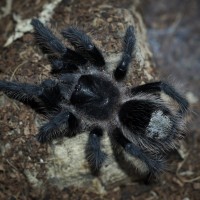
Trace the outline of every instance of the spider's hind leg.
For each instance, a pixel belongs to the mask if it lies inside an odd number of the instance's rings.
[[[94,175],[98,175],[100,169],[102,165],[106,158],[106,154],[102,151],[100,145],[101,145],[100,141],[103,134],[103,133],[102,129],[98,128],[94,128],[90,133],[89,135],[88,142],[86,148],[86,158],[88,162],[92,172]]]
[[[123,54],[121,59],[115,71],[114,72],[114,76],[117,81],[123,80],[125,77],[127,73],[129,64],[130,64],[132,58],[132,54],[134,50],[135,46],[135,37],[134,30],[133,26],[129,26],[126,32],[124,39],[124,43]]]
[[[179,104],[180,108],[178,112],[183,115],[185,114],[188,109],[189,104],[187,100],[183,97],[171,86],[167,83],[160,81],[159,82],[155,82],[149,83],[139,86],[135,87],[131,89],[131,94],[134,95],[138,94],[139,93],[150,93],[163,92],[173,99],[174,100]]]
[[[154,155],[154,157],[140,148],[141,147],[137,146],[131,142],[123,135],[122,131],[118,128],[117,128],[113,131],[112,136],[112,137],[116,143],[120,145],[124,150],[125,152],[134,157],[140,160],[146,165],[147,169],[147,171],[145,170],[149,174],[156,175],[161,172],[165,170],[166,167],[163,158],[162,159],[161,155]],[[139,171],[144,172],[144,169],[138,169]]]
[[[104,57],[103,56],[99,49],[95,46],[90,37],[87,35],[81,30],[75,27],[69,27],[61,32],[61,33],[63,36],[63,37],[67,38],[69,42],[73,45],[78,53],[79,53],[91,63],[95,66],[100,67],[104,67],[105,63]]]

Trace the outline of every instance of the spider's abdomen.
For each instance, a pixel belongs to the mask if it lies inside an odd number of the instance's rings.
[[[117,88],[110,81],[105,79],[104,77],[100,77],[95,75],[82,75],[79,79],[74,92],[73,92],[70,100],[72,105],[77,109],[88,116],[97,119],[101,120],[105,120],[109,118],[117,104],[119,100],[119,92]]]
[[[150,101],[146,100],[132,100],[123,104],[120,110],[119,115],[120,122],[130,131],[135,134],[140,133],[144,133],[147,137],[155,139],[159,139],[167,137],[170,132],[171,131],[173,126],[173,122],[172,117],[170,112],[167,108],[160,104],[156,104]]]

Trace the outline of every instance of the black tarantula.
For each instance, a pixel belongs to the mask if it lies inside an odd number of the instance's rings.
[[[125,34],[124,39],[123,53],[120,61],[112,74],[105,72],[105,61],[103,56],[99,49],[95,46],[90,37],[76,27],[70,27],[60,32],[75,49],[66,48],[56,36],[36,18],[31,21],[35,31],[35,38],[42,51],[48,56],[52,69],[51,73],[54,75],[54,79],[49,79],[44,81],[39,85],[20,83],[5,81],[0,81],[0,91],[2,91],[9,97],[19,101],[29,106],[38,113],[44,115],[49,121],[40,128],[37,136],[37,140],[42,143],[48,142],[56,138],[65,136],[71,137],[82,131],[89,131],[88,141],[86,148],[86,157],[89,163],[90,167],[99,170],[106,158],[106,153],[101,150],[101,139],[105,131],[107,132],[114,150],[117,152],[123,152],[130,161],[132,159],[140,163],[139,171],[152,174],[157,174],[165,169],[165,158],[166,153],[175,148],[184,135],[184,121],[188,108],[188,102],[171,86],[164,82],[154,82],[131,88],[126,87],[122,82],[126,76],[135,46],[136,39],[133,26],[128,27]],[[177,105],[173,107],[161,98],[161,93],[167,95]]]

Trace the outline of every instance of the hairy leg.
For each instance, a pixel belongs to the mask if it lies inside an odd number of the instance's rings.
[[[135,95],[142,92],[143,93],[150,93],[163,92],[169,96],[179,104],[180,108],[178,112],[181,114],[185,114],[188,108],[189,104],[187,100],[183,97],[171,86],[167,83],[159,81],[160,82],[155,82],[149,83],[139,86],[132,88],[131,91],[132,94]]]
[[[101,151],[101,145],[100,141],[103,134],[103,133],[102,129],[98,128],[94,128],[90,133],[89,135],[88,142],[86,148],[86,158],[90,166],[91,170],[94,174],[98,174],[99,171],[102,165],[106,158],[106,154],[105,153]]]
[[[63,37],[67,38],[69,42],[73,45],[78,53],[79,53],[91,63],[94,65],[98,67],[102,67],[105,65],[105,61],[103,56],[99,49],[95,46],[90,37],[87,35],[81,30],[75,27],[69,27],[61,32],[61,33],[63,36]]]
[[[49,55],[49,59],[52,65],[52,73],[57,73],[60,71],[67,70],[70,64],[71,67],[75,65],[82,65],[86,64],[87,60],[82,57],[81,55],[74,51],[70,49],[65,47],[59,39],[53,34],[51,30],[46,27],[37,19],[33,19],[31,23],[34,27],[35,33],[34,33],[36,41],[43,52]]]
[[[79,125],[78,119],[71,113],[65,110],[59,112],[56,116],[50,119],[50,121],[45,124],[41,127],[37,136],[37,140],[41,143],[44,143],[52,141],[54,139],[61,137],[71,137],[75,135],[75,131],[78,129]]]
[[[62,62],[64,61],[54,56],[48,56],[49,61],[51,64],[52,70],[51,68],[51,73],[54,74],[58,74],[73,73],[77,71],[78,71],[79,67],[78,69],[78,65],[70,63],[71,62]]]
[[[127,73],[129,64],[130,64],[132,58],[132,54],[135,47],[135,37],[134,30],[133,26],[129,26],[126,32],[124,39],[124,43],[123,54],[121,59],[115,71],[114,72],[114,76],[117,81],[124,79]]]
[[[60,107],[60,103],[63,99],[63,95],[61,93],[60,88],[57,82],[50,80],[46,80],[42,82],[41,87],[43,88],[42,93],[39,94],[38,97],[41,103],[42,103],[42,107],[41,108],[42,114],[47,115],[47,116],[53,114],[57,113],[61,109]]]
[[[6,81],[0,81],[0,91],[2,91],[10,98],[14,99],[32,107],[38,105],[37,97],[41,92],[42,94],[42,89],[40,86],[23,83],[19,83]]]
[[[33,25],[35,32],[34,31],[35,38],[40,47],[44,52],[45,53],[56,53],[54,52],[61,54],[65,53],[65,47],[59,39],[53,34],[51,30],[50,30],[46,27],[37,19],[33,19],[31,23],[31,25]]]
[[[37,112],[41,114],[48,115],[53,112],[57,111],[59,108],[59,104],[62,98],[58,85],[53,81],[49,80],[46,81],[45,81],[40,85],[35,85],[24,83],[20,83],[5,81],[0,81],[0,91],[2,91],[9,97],[25,104],[29,106]]]
[[[123,148],[125,152],[134,157],[139,159],[143,162],[144,162],[148,169],[149,170],[148,173],[155,175],[164,170],[165,170],[164,160],[160,157],[162,156],[155,155],[153,156],[143,150],[138,146],[137,146],[132,143],[123,135],[122,131],[118,128],[116,128],[113,132],[112,136],[117,144],[119,144]]]

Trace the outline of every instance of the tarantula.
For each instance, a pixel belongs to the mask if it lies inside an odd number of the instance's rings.
[[[36,41],[40,48],[47,56],[50,61],[54,78],[43,81],[40,85],[5,81],[0,81],[0,91],[2,91],[9,97],[19,101],[29,106],[38,113],[44,115],[49,121],[40,127],[37,139],[40,143],[45,143],[59,137],[71,137],[82,131],[89,130],[88,142],[85,150],[87,159],[91,167],[99,170],[107,157],[106,152],[102,151],[101,144],[101,138],[106,131],[116,152],[123,152],[129,160],[134,159],[140,163],[139,171],[146,173],[157,174],[165,169],[165,158],[166,153],[175,148],[184,135],[184,121],[188,108],[188,102],[171,86],[167,83],[163,82],[153,82],[131,88],[127,87],[123,83],[128,71],[128,67],[132,59],[136,41],[135,32],[133,26],[129,26],[126,31],[124,38],[123,53],[120,61],[112,74],[106,73],[105,68],[106,64],[103,56],[101,52],[92,41],[90,37],[81,30],[76,27],[69,27],[61,32],[62,36],[67,39],[74,49],[65,47],[61,41],[54,35],[52,31],[45,26],[37,19],[33,19],[31,23],[35,29],[34,33]],[[177,106],[172,106],[162,99],[161,93],[165,93]]]

